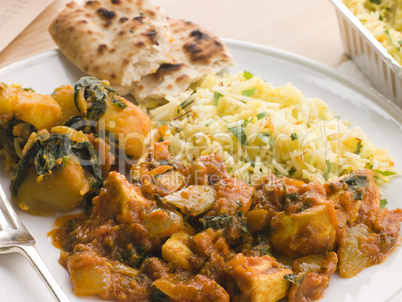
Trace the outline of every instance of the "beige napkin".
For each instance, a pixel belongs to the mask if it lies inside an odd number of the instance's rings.
[[[51,3],[55,0],[0,0],[0,53],[9,44]]]

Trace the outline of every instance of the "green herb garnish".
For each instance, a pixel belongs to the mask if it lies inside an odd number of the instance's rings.
[[[380,202],[380,208],[382,208],[386,207],[386,206],[388,203],[387,199],[381,199]]]
[[[247,80],[251,79],[254,75],[250,72],[248,71],[244,71],[243,73],[243,77],[247,79]]]
[[[363,146],[359,140],[356,147],[356,151],[355,149],[354,154],[360,154],[361,150],[361,149]]]
[[[261,133],[260,132],[257,136],[258,139],[260,140],[266,145],[270,144],[271,138],[270,134],[265,132]]]
[[[292,133],[290,137],[291,137],[292,141],[297,139],[298,137],[296,133]]]
[[[192,104],[192,103],[196,100],[191,98],[191,96],[196,92],[193,92],[189,98],[188,98],[184,101],[178,105],[177,109],[177,113],[180,113],[180,110],[185,108]]]
[[[242,95],[245,96],[250,97],[255,95],[256,93],[257,88],[255,87],[248,89],[242,91]]]
[[[388,171],[384,171],[376,170],[374,171],[384,176],[389,176],[397,174],[396,172]]]
[[[268,114],[267,112],[263,112],[261,113],[256,116],[258,120],[259,120],[269,115]]]
[[[328,160],[326,160],[326,170],[323,176],[323,177],[326,181],[331,170],[332,166],[331,162]]]
[[[388,29],[384,29],[384,33],[385,33],[391,45],[393,45],[393,41],[392,40]]]
[[[124,109],[127,108],[127,104],[124,103],[121,99],[117,98],[113,98],[111,101],[112,104],[118,107],[120,107]]]
[[[208,127],[216,121],[212,119],[206,123],[205,126],[206,127]]]
[[[252,167],[255,167],[255,161],[251,159],[246,159],[246,161],[245,159],[246,163],[250,163]]]
[[[229,128],[228,129],[237,139],[241,144],[243,146],[247,146],[248,144],[247,138],[243,127],[240,125],[237,126]]]
[[[215,92],[214,93],[214,106],[217,107],[219,99],[220,99],[221,96],[222,98],[222,94]]]

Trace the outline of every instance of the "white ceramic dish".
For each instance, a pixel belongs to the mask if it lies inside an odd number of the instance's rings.
[[[344,4],[341,0],[331,0],[336,10],[340,30],[343,44],[346,53],[362,71],[371,82],[380,92],[402,108],[402,67],[397,62],[376,39],[370,32]]]
[[[373,90],[339,74],[325,66],[310,60],[274,49],[232,40],[225,40],[237,64],[227,71],[234,72],[248,70],[276,86],[285,85],[291,83],[303,91],[306,96],[319,98],[327,102],[332,110],[343,119],[349,119],[352,126],[359,125],[374,143],[389,150],[390,155],[394,157],[398,169],[402,169],[402,110]],[[322,302],[355,302],[359,301],[372,302],[391,302],[402,301],[402,284],[400,280],[400,269],[402,265],[402,249],[399,249],[383,264],[367,268],[355,278],[342,279],[336,273],[332,278]],[[50,51],[14,64],[0,70],[0,81],[7,83],[22,83],[24,87],[30,87],[41,93],[50,93],[61,84],[73,84],[84,74],[77,69],[62,55],[57,51]],[[39,278],[23,257],[19,255],[0,255],[0,301],[15,302],[27,301],[34,302],[54,301]],[[102,301],[96,297],[75,297],[67,272],[58,264],[59,252],[48,240],[47,233],[53,229],[56,216],[48,217],[35,217],[16,210],[37,241],[37,248],[56,278],[72,301]],[[388,208],[402,207],[401,191],[402,185],[402,177],[391,180],[390,184],[382,186],[383,195],[388,201]],[[6,189],[9,184],[10,174],[0,172],[0,182]]]

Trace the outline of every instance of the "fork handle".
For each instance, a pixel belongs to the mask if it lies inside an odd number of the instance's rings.
[[[45,283],[48,289],[49,289],[56,301],[63,302],[70,302],[70,300],[64,292],[51,273],[42,259],[34,245],[25,245],[21,244],[17,246],[20,248],[17,251],[23,255],[29,262],[41,278]]]

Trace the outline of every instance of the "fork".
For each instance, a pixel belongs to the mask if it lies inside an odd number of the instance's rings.
[[[45,264],[35,247],[35,240],[26,228],[14,210],[1,185],[0,186],[0,195],[1,199],[0,204],[0,254],[12,253],[16,252],[22,254],[29,262],[44,282],[52,294],[56,301],[64,302],[68,302],[70,301],[53,276]],[[9,224],[3,212],[3,209],[5,211],[11,223]],[[5,207],[2,209],[1,204]]]

